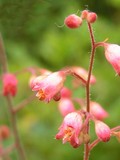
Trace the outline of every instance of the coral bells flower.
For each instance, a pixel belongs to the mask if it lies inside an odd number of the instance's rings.
[[[75,111],[74,105],[73,104],[71,100],[67,98],[61,98],[61,99],[58,106],[60,112],[62,116],[66,116],[67,114]]]
[[[120,76],[120,46],[115,44],[111,44],[105,43],[103,44],[105,48],[105,54],[106,58],[110,64],[111,64],[118,75]]]
[[[59,93],[63,86],[63,84],[65,80],[66,76],[65,72],[61,71],[57,71],[59,72],[55,72],[47,76],[37,79],[37,82],[36,79],[33,81],[33,85],[31,86],[33,86],[32,90],[34,91],[38,91],[37,92],[36,96],[40,99],[38,100],[43,100],[47,102],[48,102],[53,98],[54,98],[55,95]]]
[[[107,126],[104,122],[97,120],[95,122],[95,130],[98,137],[101,141],[106,142],[110,140],[111,132],[111,131],[108,125]]]
[[[104,118],[108,117],[108,113],[104,110],[100,104],[96,102],[92,102],[91,100],[90,105],[90,111],[93,116],[97,119],[99,120],[103,120]]]
[[[12,94],[10,95],[15,96],[17,91],[17,86],[18,82],[14,74],[9,73],[5,73],[5,75],[4,73],[2,78],[3,84],[3,95],[6,96],[9,94]]]
[[[81,17],[78,16],[74,14],[69,15],[68,17],[66,17],[64,22],[67,27],[72,29],[77,28],[82,25],[82,21]]]
[[[69,143],[75,148],[76,148],[81,145],[81,142],[79,138],[80,132],[82,128],[82,118],[80,114],[76,112],[71,112],[73,113],[70,113],[67,115],[65,117],[61,126],[60,126],[58,134],[56,135],[56,139],[61,139],[63,140],[63,144],[67,142],[71,142]]]

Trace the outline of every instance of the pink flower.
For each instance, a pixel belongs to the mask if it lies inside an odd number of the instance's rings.
[[[71,100],[67,98],[61,98],[61,101],[60,99],[58,107],[60,112],[62,116],[66,116],[67,114],[75,111],[74,105],[73,104]]]
[[[99,120],[103,120],[104,118],[108,117],[108,113],[104,110],[100,104],[95,102],[90,102],[90,111],[93,116],[97,119]]]
[[[38,91],[37,92],[36,96],[40,99],[38,100],[46,100],[44,101],[48,102],[55,96],[59,93],[63,86],[63,84],[65,80],[66,75],[65,72],[61,71],[56,72],[52,73],[49,75],[44,77],[39,76],[39,78],[34,79],[32,86],[32,90],[34,91]]]
[[[70,143],[74,148],[76,148],[81,145],[81,142],[79,138],[80,132],[82,128],[82,124],[83,124],[81,115],[80,114],[76,112],[72,112],[72,113],[67,114],[64,119],[62,124],[59,129],[59,131],[56,136],[56,139],[61,139],[63,140],[63,144],[67,142],[71,142]]]
[[[108,125],[107,126],[104,122],[97,120],[95,122],[95,131],[98,137],[101,141],[106,142],[110,140],[111,132],[111,131]]]
[[[105,48],[105,54],[106,58],[110,64],[111,64],[118,75],[120,75],[120,46],[115,44],[111,44],[105,43],[103,44]]]
[[[2,78],[3,84],[3,95],[6,96],[9,94],[12,94],[10,95],[15,96],[17,92],[17,86],[18,82],[14,74],[9,73],[5,73],[5,75],[4,73]]]

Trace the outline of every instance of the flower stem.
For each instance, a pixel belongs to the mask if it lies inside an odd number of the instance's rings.
[[[21,145],[18,132],[16,121],[16,116],[13,111],[13,107],[14,107],[13,103],[12,98],[9,94],[8,96],[7,94],[6,99],[8,106],[10,116],[11,120],[11,123],[13,131],[15,141],[16,147],[17,150],[19,154],[20,160],[24,160],[26,159],[25,156],[24,151]],[[7,57],[6,57],[3,41],[1,33],[0,36],[0,60],[3,74],[8,72],[7,61]]]
[[[87,23],[88,27],[88,30],[90,35],[91,43],[91,48],[92,46],[91,50],[91,54],[89,66],[88,73],[88,77],[86,85],[86,103],[87,107],[86,105],[86,111],[89,112],[90,112],[90,81],[93,65],[95,53],[95,47],[96,49],[95,45],[95,41],[93,31],[90,23]],[[86,145],[85,143],[84,151],[85,149],[84,156],[84,160],[89,160],[89,151],[90,153],[89,147],[89,143],[87,143]],[[86,132],[89,134],[89,123],[88,121],[87,130]]]

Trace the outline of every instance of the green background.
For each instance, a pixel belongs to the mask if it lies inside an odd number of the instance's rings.
[[[120,0],[106,0],[102,1],[96,0],[59,0],[61,1],[53,0],[0,0],[0,28],[4,41],[10,71],[13,72],[19,71],[26,67],[32,66],[36,66],[54,71],[58,70],[66,66],[77,65],[88,68],[89,64],[90,48],[91,50],[89,35],[85,21],[79,29],[71,30],[64,26],[62,27],[57,27],[63,25],[65,17],[71,14],[76,14],[80,15],[81,11],[85,9],[96,12],[99,18],[93,26],[96,41],[102,41],[109,37],[108,43],[120,44]],[[54,138],[62,121],[62,118],[57,108],[57,103],[52,101],[48,104],[46,104],[35,99],[35,100],[18,113],[17,120],[18,128],[20,135],[28,160],[51,160],[55,159],[60,160],[80,160],[83,156],[83,145],[80,148],[74,149],[68,144],[63,145],[61,141],[54,140]],[[91,89],[91,99],[100,103],[108,111],[109,117],[104,121],[111,127],[113,127],[120,124],[120,92],[119,87],[120,83],[120,79],[115,73],[112,67],[105,58],[103,48],[98,48],[96,52],[93,73],[97,78],[97,83]],[[107,143],[101,143],[90,153],[90,160],[119,160],[120,154],[120,145],[115,138],[111,138],[111,141]],[[28,97],[33,92],[29,89],[28,82],[30,75],[25,73],[18,74],[19,81],[18,94],[14,99],[16,105],[22,100]],[[0,123],[9,125],[9,115],[4,98],[0,97]],[[84,97],[84,88],[75,91],[74,96],[80,97]],[[12,137],[4,142],[5,147],[13,142],[13,135]],[[16,160],[17,158],[16,152],[11,154],[12,159]],[[94,126],[91,122],[92,136],[95,137],[94,133]],[[67,86],[70,86],[70,78],[67,81]]]

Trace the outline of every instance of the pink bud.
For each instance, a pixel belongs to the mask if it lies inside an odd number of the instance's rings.
[[[74,14],[71,14],[73,15],[68,15],[70,16],[66,17],[64,22],[67,27],[72,29],[77,28],[82,25],[82,21],[81,17],[78,16]]]
[[[0,138],[2,139],[6,139],[10,136],[10,132],[9,128],[5,125],[1,125],[3,126],[0,126]]]
[[[87,19],[86,17],[87,22],[92,23],[94,23],[97,19],[97,14],[93,12],[89,12],[87,15]]]
[[[111,64],[118,75],[120,76],[120,46],[115,44],[112,44],[104,43],[105,50],[105,54],[106,58],[110,64]]]
[[[61,97],[64,98],[70,98],[72,94],[70,90],[66,87],[63,87],[61,91]]]
[[[108,117],[108,113],[103,109],[105,108],[101,108],[103,107],[98,103],[94,102],[90,102],[90,111],[91,113],[95,118],[99,120],[103,120],[104,118]]]
[[[89,12],[88,10],[83,10],[81,16],[82,19],[86,19]]]
[[[3,95],[6,96],[9,94],[12,94],[10,95],[15,96],[17,92],[17,86],[18,82],[14,74],[9,73],[5,73],[5,75],[4,73],[2,78],[3,82]]]
[[[111,131],[108,125],[107,125],[101,121],[97,120],[95,122],[95,131],[98,137],[101,141],[106,142],[110,140],[111,132]]]
[[[68,142],[66,141],[70,142],[71,145],[75,148],[76,148],[81,145],[81,142],[79,138],[80,132],[82,128],[82,124],[83,124],[81,115],[80,114],[76,112],[72,112],[72,113],[67,114],[64,119],[62,125],[60,126],[58,134],[56,135],[56,139],[62,139],[64,144],[66,142]]]
[[[71,100],[67,98],[62,98],[59,103],[59,106],[58,107],[60,112],[62,116],[65,116],[69,113],[76,111],[75,110],[74,106]]]
[[[54,95],[55,97],[57,93],[59,93],[63,86],[66,76],[65,72],[61,71],[56,72],[52,73],[49,75],[41,78],[41,76],[35,79],[34,80],[32,86],[33,86],[32,90],[34,91],[38,91],[37,92],[36,96],[40,99],[38,100],[46,100],[44,101],[48,102],[54,97],[55,99]]]

